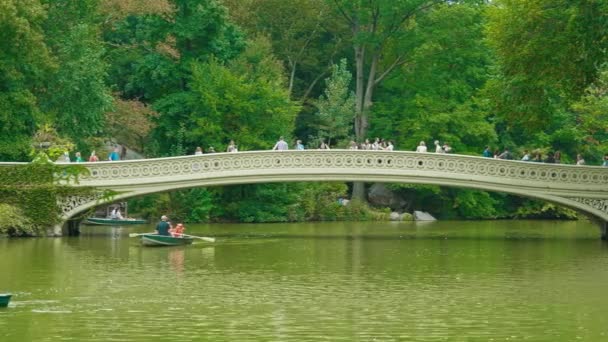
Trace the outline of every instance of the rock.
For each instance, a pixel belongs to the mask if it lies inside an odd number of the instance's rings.
[[[405,208],[407,204],[407,202],[385,186],[383,183],[374,183],[370,188],[368,192],[368,199],[369,203],[375,206],[389,207],[393,210],[397,210]]]
[[[400,221],[401,219],[401,215],[397,212],[391,212],[390,215],[390,220],[393,221]]]
[[[426,212],[418,211],[414,211],[414,219],[417,221],[434,221],[436,220],[433,216]]]

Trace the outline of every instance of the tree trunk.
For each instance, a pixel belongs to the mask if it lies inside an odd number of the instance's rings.
[[[293,87],[295,77],[296,69],[296,62],[292,62],[290,58],[289,60],[289,64],[291,69],[290,73],[289,86],[288,90],[290,99],[292,97]]]

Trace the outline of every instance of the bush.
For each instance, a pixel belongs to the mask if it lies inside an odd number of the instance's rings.
[[[3,220],[0,220],[0,234],[3,234],[11,236],[34,236],[44,234],[44,229],[32,223],[30,219],[23,214],[22,210],[17,207],[8,204],[0,203],[0,216]]]

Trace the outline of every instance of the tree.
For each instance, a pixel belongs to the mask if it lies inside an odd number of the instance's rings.
[[[187,150],[193,151],[196,146],[214,146],[217,151],[231,140],[235,140],[241,150],[270,148],[275,140],[281,135],[289,136],[293,130],[295,117],[299,109],[298,104],[290,100],[285,84],[284,71],[281,64],[270,53],[268,43],[262,39],[251,43],[241,56],[230,63],[224,64],[214,59],[206,62],[192,63],[192,77],[189,83],[190,91],[177,93],[156,102],[155,107],[161,114],[158,120],[159,125],[155,132],[157,139],[166,142],[167,147],[176,143],[175,135],[181,123],[187,128],[184,137],[184,143]]]
[[[114,104],[114,109],[105,113],[105,134],[140,152],[145,152],[145,143],[150,133],[155,126],[154,120],[158,117],[158,113],[153,110],[148,106],[141,102],[136,100],[123,100],[115,95]]]
[[[399,68],[378,88],[378,94],[374,106],[374,115],[370,120],[371,125],[370,132],[371,136],[395,139],[396,146],[401,149],[412,150],[422,140],[428,143],[437,140],[448,143],[459,153],[480,153],[480,148],[488,144],[495,143],[497,139],[491,119],[491,112],[486,100],[479,93],[486,81],[491,67],[491,53],[482,40],[485,18],[483,14],[485,7],[474,3],[440,4],[431,12],[417,20],[416,36],[419,41],[411,52],[410,63]]]
[[[39,0],[0,0],[0,160],[13,161],[21,161],[26,160],[31,148],[31,137],[36,129],[37,120],[41,115],[35,94],[54,65],[48,48],[44,41],[44,34],[42,26],[47,13]]]
[[[582,95],[587,86],[596,80],[598,74],[597,67],[606,59],[608,48],[608,3],[604,1],[586,0],[577,1],[561,0],[501,0],[492,2],[488,11],[487,40],[496,53],[497,73],[488,85],[488,92],[495,111],[504,121],[505,130],[514,131],[515,139],[522,144],[536,131],[542,131],[548,134],[560,129],[564,123],[571,125],[575,124],[569,111],[570,105]]]
[[[586,144],[590,153],[596,157],[589,159],[597,159],[605,153],[608,153],[608,144],[606,144],[608,137],[608,64],[604,64],[601,69],[599,77],[597,81],[589,86],[580,100],[574,103],[572,107],[577,116],[578,126],[582,132],[583,140]]]
[[[332,66],[332,73],[330,77],[326,79],[326,89],[324,93],[315,104],[318,109],[318,119],[319,137],[324,138],[329,145],[332,138],[343,138],[348,136],[351,130],[352,120],[354,113],[355,102],[354,95],[349,87],[351,82],[352,76],[347,67],[347,63],[346,59],[341,59],[340,63]]]
[[[303,102],[307,100],[316,85],[329,70],[335,55],[344,48],[343,40],[338,37],[341,29],[336,22],[330,19],[330,10],[323,1],[315,0],[251,0],[247,1],[237,0],[225,0],[226,5],[230,8],[231,17],[251,36],[255,36],[261,33],[268,36],[272,44],[272,50],[275,56],[283,62],[289,76],[288,87],[291,99],[298,99]]]
[[[341,18],[351,29],[348,39],[352,45],[354,53],[355,69],[355,106],[354,127],[355,137],[360,141],[366,138],[369,126],[369,119],[372,109],[374,92],[377,87],[395,68],[408,62],[412,45],[416,39],[409,39],[415,25],[415,18],[428,12],[432,7],[441,2],[437,0],[331,0],[332,6]],[[365,198],[365,192],[364,183],[356,182],[353,187],[353,197],[361,200]]]

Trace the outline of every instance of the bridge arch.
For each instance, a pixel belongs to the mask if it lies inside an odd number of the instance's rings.
[[[501,160],[462,155],[389,151],[334,150],[291,151],[260,151],[208,154],[204,155],[112,162],[82,163],[91,171],[75,186],[91,186],[101,190],[111,190],[117,193],[111,200],[115,200],[172,190],[198,187],[277,182],[324,181],[354,181],[426,184],[501,192],[543,200],[565,206],[584,213],[603,223],[608,222],[608,168]],[[84,198],[74,197],[62,199],[63,216],[66,220],[91,207],[102,204],[104,200],[94,196]]]

